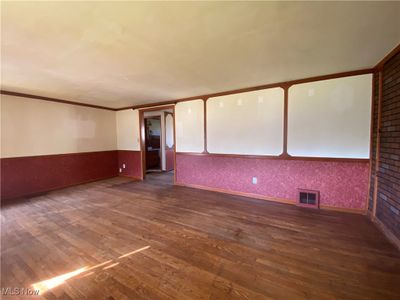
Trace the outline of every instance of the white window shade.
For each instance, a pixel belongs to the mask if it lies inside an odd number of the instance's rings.
[[[371,105],[372,74],[362,75],[300,84],[290,87],[289,91],[288,114],[288,153],[293,156],[315,157],[350,158],[369,158]]]
[[[227,154],[260,155],[280,155],[283,150],[283,126],[284,104],[284,94],[283,89],[279,88],[268,89],[211,98],[207,101],[207,148],[210,153]]]
[[[194,100],[192,101],[178,102],[175,107],[176,143],[176,152],[204,152],[204,100]]]
[[[173,118],[172,114],[166,114],[165,118],[165,122],[166,142],[166,146],[170,148],[172,148],[174,144],[173,129]]]

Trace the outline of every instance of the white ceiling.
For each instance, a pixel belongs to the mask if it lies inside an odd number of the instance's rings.
[[[187,97],[270,83],[372,67],[400,42],[400,2],[180,2],[2,2],[1,24],[2,42],[2,89],[99,105],[115,108]]]

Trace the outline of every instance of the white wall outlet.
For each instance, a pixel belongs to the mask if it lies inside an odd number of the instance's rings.
[[[127,168],[126,167],[125,163],[124,165],[123,163],[123,169]]]
[[[257,177],[252,177],[252,184],[257,184],[258,181]]]
[[[122,169],[120,167],[119,169],[119,173],[122,173]]]

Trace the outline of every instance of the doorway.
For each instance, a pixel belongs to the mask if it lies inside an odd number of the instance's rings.
[[[148,180],[154,179],[156,177],[160,179],[160,176],[164,176],[163,180],[176,182],[175,181],[175,139],[174,116],[174,107],[173,105],[160,108],[149,108],[140,110],[140,124],[141,128],[140,133],[141,141],[142,167],[142,178]],[[169,178],[168,180],[164,179]]]

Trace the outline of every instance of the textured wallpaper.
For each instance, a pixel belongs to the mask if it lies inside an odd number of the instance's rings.
[[[336,162],[301,160],[288,160],[226,157],[214,156],[201,156],[182,154],[177,154],[177,183],[192,184],[232,191],[251,193],[277,198],[287,199],[297,201],[297,188],[320,190],[320,204],[339,208],[366,209],[368,187],[369,162]],[[252,176],[257,177],[258,184],[252,184]]]

